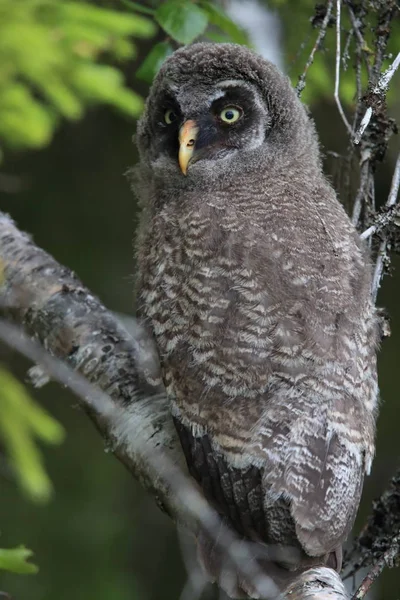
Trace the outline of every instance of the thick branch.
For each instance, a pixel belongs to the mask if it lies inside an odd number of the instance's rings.
[[[183,465],[182,455],[168,409],[167,401],[162,387],[147,382],[157,377],[157,365],[154,352],[142,330],[138,327],[136,338],[131,337],[112,314],[83,286],[71,271],[61,266],[49,255],[34,245],[29,237],[19,231],[8,216],[0,213],[0,263],[3,271],[0,292],[0,307],[5,316],[22,326],[28,335],[39,341],[53,356],[66,360],[71,367],[81,373],[89,382],[98,385],[121,409],[129,403],[131,420],[135,419],[149,449],[160,448],[173,463]],[[160,488],[160,482],[154,480],[154,473],[142,456],[140,446],[135,449],[132,442],[129,456],[123,448],[116,449],[118,457],[152,494],[159,498],[169,513],[174,514],[176,509],[167,489]],[[88,402],[86,408],[95,424],[106,439],[113,436],[114,423],[108,422],[105,416],[96,412]]]

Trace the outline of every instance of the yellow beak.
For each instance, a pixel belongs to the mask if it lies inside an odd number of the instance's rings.
[[[178,159],[180,168],[185,176],[187,173],[188,164],[193,154],[194,149],[197,136],[198,132],[198,128],[194,120],[189,120],[184,123],[180,129],[179,136],[179,141],[180,145]]]

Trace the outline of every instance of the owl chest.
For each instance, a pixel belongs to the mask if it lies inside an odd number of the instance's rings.
[[[143,312],[150,321],[160,349],[164,356],[169,355],[183,345],[198,349],[215,344],[218,327],[224,321],[229,304],[229,299],[225,297],[223,280],[219,277],[220,271],[215,253],[209,251],[205,242],[200,237],[196,240],[194,231],[187,231],[185,236],[180,229],[171,228],[162,235],[152,235],[147,246],[146,264],[143,270],[141,297]]]
[[[265,288],[232,250],[233,240],[237,240],[237,232],[231,233],[228,229],[215,232],[215,224],[209,223],[203,226],[184,229],[180,227],[167,226],[152,227],[142,254],[140,300],[141,312],[150,323],[157,342],[164,373],[164,381],[171,396],[175,396],[178,387],[183,394],[183,387],[189,386],[193,396],[198,397],[206,388],[227,398],[257,396],[265,390],[269,369],[271,339],[268,333],[273,314],[269,314],[268,301]]]

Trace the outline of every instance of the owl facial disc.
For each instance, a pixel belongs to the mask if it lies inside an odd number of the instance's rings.
[[[184,175],[186,175],[189,162],[193,155],[195,144],[199,129],[195,121],[189,120],[184,123],[180,129],[179,136],[179,144],[180,144],[178,157],[179,165]]]

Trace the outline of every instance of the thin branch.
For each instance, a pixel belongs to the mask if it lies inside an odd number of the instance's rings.
[[[308,70],[314,61],[315,54],[320,47],[326,35],[327,29],[331,16],[333,5],[333,0],[329,0],[327,4],[325,16],[321,25],[320,30],[304,69],[303,74],[299,78],[298,83],[296,87],[297,94],[300,96],[306,84],[305,83],[306,77]]]
[[[347,8],[353,29],[359,43],[359,47],[360,51],[364,57],[365,64],[368,74],[369,78],[371,74],[371,67],[368,60],[368,54],[366,50],[367,46],[360,29],[360,21],[356,18],[352,8],[349,3],[346,3]]]
[[[348,67],[348,62],[351,58],[350,53],[350,46],[352,41],[354,37],[354,30],[355,29],[351,28],[347,35],[347,36],[344,48],[341,59],[344,71],[346,71]]]
[[[386,234],[380,245],[377,258],[373,277],[372,288],[372,296],[375,302],[380,287],[384,269],[390,259],[389,256],[389,250],[388,237]],[[389,208],[393,207],[397,201],[400,182],[400,155],[399,153],[396,163],[390,191],[386,205]]]
[[[352,220],[353,225],[356,227],[358,226],[363,206],[366,203],[365,200],[368,195],[370,189],[371,171],[371,152],[368,148],[362,152],[360,161],[361,165],[360,174],[360,185],[354,201]]]
[[[181,556],[184,563],[187,574],[187,580],[181,592],[179,600],[199,600],[209,583],[205,574],[199,563],[195,546],[191,537],[189,537],[187,531],[179,527],[178,528],[178,537],[180,545]]]
[[[400,535],[394,536],[390,547],[374,565],[362,582],[357,591],[351,600],[362,600],[366,596],[372,585],[380,575],[386,566],[393,567],[398,559],[400,554]]]
[[[373,112],[371,107],[368,107],[362,119],[359,127],[357,131],[354,136],[353,140],[354,144],[359,144],[364,133],[370,122]]]
[[[359,238],[365,240],[371,238],[375,234],[380,232],[390,225],[395,219],[399,217],[399,213],[398,210],[387,210],[384,212],[380,213],[376,219],[375,223],[362,232]]]
[[[378,82],[369,95],[368,100],[369,105],[364,115],[359,127],[354,136],[353,141],[355,144],[359,144],[364,133],[370,122],[374,109],[374,104],[381,102],[387,91],[391,80],[400,64],[400,51],[388,69],[383,73]]]
[[[342,0],[336,0],[336,58],[335,81],[334,95],[335,101],[337,105],[338,110],[343,122],[350,136],[352,135],[352,130],[344,112],[339,96],[340,76],[341,50],[341,4]]]
[[[374,94],[386,93],[388,89],[391,80],[393,76],[398,68],[400,64],[400,51],[391,65],[383,74],[374,90]]]
[[[400,152],[397,158],[394,172],[391,184],[391,187],[386,205],[389,208],[395,205],[397,201],[400,183]]]
[[[359,535],[354,541],[351,548],[346,554],[344,561],[347,572],[344,578],[345,580],[353,576],[361,569],[373,565],[392,547],[394,535],[398,535],[400,531],[400,469],[392,479],[389,486],[379,499],[374,501],[372,511],[367,521]]]
[[[361,239],[366,239],[385,228],[398,216],[397,212],[389,209],[393,208],[397,201],[400,184],[400,153],[396,162],[396,163],[391,185],[391,187],[388,199],[385,205],[386,212],[378,216],[375,224],[372,225],[360,235]]]

